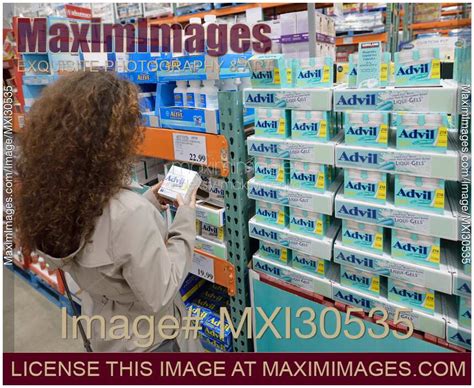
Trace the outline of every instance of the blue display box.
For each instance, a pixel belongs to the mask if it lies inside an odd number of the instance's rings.
[[[219,111],[210,109],[182,107],[162,107],[158,109],[158,114],[161,127],[166,128],[184,130],[196,132],[218,134],[220,133],[219,122]]]

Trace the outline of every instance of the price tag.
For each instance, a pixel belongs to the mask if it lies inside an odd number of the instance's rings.
[[[173,133],[174,159],[176,160],[195,163],[204,165],[207,164],[207,156],[206,139],[204,136],[183,134]]]
[[[213,260],[205,256],[198,253],[194,252],[192,260],[192,266],[190,272],[196,275],[209,281],[214,282],[214,264]]]

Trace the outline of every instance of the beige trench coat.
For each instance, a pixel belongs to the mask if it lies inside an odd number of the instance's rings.
[[[107,326],[105,338],[101,338],[101,326],[94,320],[92,326],[92,347],[95,352],[139,352],[154,350],[164,339],[158,334],[157,326],[159,321],[164,315],[185,316],[184,306],[179,296],[179,289],[190,268],[195,239],[195,209],[185,206],[179,207],[172,225],[168,230],[165,220],[157,208],[158,202],[150,189],[142,196],[128,189],[123,189],[112,198],[97,221],[92,237],[87,243],[83,243],[77,251],[66,257],[60,258],[52,257],[45,252],[38,252],[51,267],[65,269],[82,289],[82,315],[99,315],[104,318]],[[155,325],[153,345],[145,346],[151,339],[150,321],[141,320],[137,331],[147,339],[137,338],[133,331],[133,324],[136,317],[143,316],[153,317]],[[128,333],[119,328],[111,334],[123,338],[125,334],[131,334],[129,339],[110,339],[110,328],[123,323],[123,317],[111,324],[111,319],[115,316],[124,316],[129,320]],[[177,339],[182,351],[201,351],[198,341],[185,340],[181,334]]]

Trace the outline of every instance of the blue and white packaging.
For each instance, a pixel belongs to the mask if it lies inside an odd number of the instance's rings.
[[[359,249],[376,253],[382,253],[384,244],[384,231],[383,227],[375,225],[362,223],[357,221],[343,220],[342,223],[342,244],[348,247],[354,247]]]
[[[403,87],[418,86],[437,86],[441,84],[440,69],[440,61],[439,48],[422,48],[418,49],[404,50],[394,54],[395,66],[395,86]]]
[[[340,280],[341,284],[350,288],[355,288],[368,293],[376,295],[380,295],[380,275],[374,273],[363,271],[359,269],[349,266],[341,265],[340,270]]]
[[[332,166],[320,164],[298,161],[290,160],[290,186],[299,189],[323,192],[327,190],[334,179],[334,172]]]
[[[424,210],[443,214],[445,206],[445,181],[441,179],[416,177],[396,174],[395,179],[395,191],[394,200],[395,206],[410,208],[420,210]]]
[[[159,107],[158,112],[160,124],[163,128],[177,129],[198,132],[218,134],[220,133],[219,122],[219,111],[217,110],[197,108],[175,107]]]
[[[398,113],[394,123],[396,126],[396,148],[402,150],[430,151],[435,152],[446,152],[448,144],[448,128],[449,124],[447,115],[439,113]]]
[[[458,300],[458,321],[459,325],[460,325],[467,328],[471,328],[471,320],[472,314],[471,309],[472,311],[471,302],[471,298],[461,297],[459,295]]]
[[[290,231],[307,235],[314,237],[321,238],[325,236],[330,224],[330,219],[327,215],[291,207],[289,211],[289,227]]]
[[[294,250],[292,254],[291,266],[296,269],[313,274],[325,277],[327,273],[330,265],[330,261],[298,252]]]
[[[274,244],[270,244],[259,239],[259,248],[258,255],[262,257],[284,263],[284,264],[288,264],[289,261],[291,261],[292,252],[289,248],[279,246]]]
[[[291,71],[287,71],[286,62],[285,57],[281,54],[262,54],[253,56],[247,61],[250,68],[250,79],[252,88],[276,88],[289,86],[291,83]]]
[[[399,259],[425,265],[430,267],[439,268],[440,262],[440,239],[435,237],[421,235],[401,230],[393,229],[391,239],[391,254],[393,258]]]
[[[344,196],[347,198],[352,198],[374,202],[382,204],[386,202],[387,182],[387,174],[382,172],[351,169],[344,168]]]
[[[331,87],[333,83],[333,60],[329,57],[319,57],[317,58],[294,58],[293,64],[292,77],[293,85],[298,88],[308,88]]]
[[[390,300],[408,307],[421,310],[433,314],[435,310],[435,292],[431,289],[425,288],[389,278],[388,279],[388,300]]]
[[[384,86],[387,86],[388,82],[388,69],[390,54],[382,52],[382,42],[361,42],[359,45],[356,69],[357,88],[372,88]]]
[[[269,158],[259,157],[255,157],[255,177],[256,181],[263,183],[267,183],[282,186],[286,185],[288,182],[288,164],[286,160]]]
[[[368,146],[386,148],[388,144],[389,115],[385,112],[346,112],[344,116],[344,123],[345,143],[351,145]]]
[[[330,118],[330,112],[318,111],[305,111],[291,110],[291,138],[295,140],[314,141],[327,142],[332,138],[333,134],[332,124]]]
[[[275,226],[281,228],[285,228],[288,224],[288,214],[287,207],[273,203],[261,201],[256,201],[256,209],[255,211],[256,221],[269,225]]]
[[[256,136],[266,137],[287,138],[290,134],[290,122],[291,114],[289,110],[260,108],[256,108],[255,111],[255,122],[254,127]]]

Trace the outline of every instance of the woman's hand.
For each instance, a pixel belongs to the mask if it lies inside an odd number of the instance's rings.
[[[192,193],[190,197],[190,199],[188,203],[187,204],[179,193],[176,198],[175,205],[177,207],[184,205],[186,205],[192,208],[195,208],[196,206],[196,199],[198,188],[196,188]]]
[[[155,185],[151,188],[153,193],[158,201],[159,205],[159,210],[163,212],[164,211],[166,211],[169,207],[169,201],[165,199],[158,194],[158,190],[159,190],[163,183],[163,181],[161,181]]]

